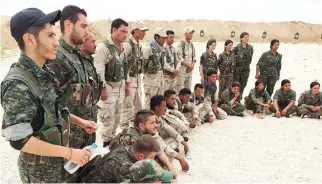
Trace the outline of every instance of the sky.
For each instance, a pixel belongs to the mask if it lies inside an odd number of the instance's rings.
[[[199,0],[195,1],[189,0],[141,0],[53,0],[49,1],[43,0],[10,0],[1,2],[0,11],[0,15],[7,15],[11,16],[20,10],[31,7],[36,7],[47,13],[60,9],[69,4],[78,6],[86,10],[90,21],[97,20],[105,20],[109,19],[122,18],[127,21],[140,20],[171,20],[194,19],[202,19],[227,21],[231,20],[235,21],[256,22],[269,22],[292,21],[302,21],[317,24],[322,24],[322,0]]]

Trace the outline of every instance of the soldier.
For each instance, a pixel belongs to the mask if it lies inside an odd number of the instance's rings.
[[[295,105],[296,97],[296,93],[295,91],[291,89],[291,83],[289,80],[285,79],[281,82],[281,88],[275,92],[273,99],[273,104],[270,108],[273,113],[274,111],[273,117],[275,117],[279,118],[283,116],[288,117],[292,117],[292,114],[296,112],[297,112],[297,106]]]
[[[71,97],[65,99],[65,103],[66,103],[70,112],[84,119],[95,120],[95,107],[99,94],[98,90],[95,90],[98,86],[90,75],[92,74],[93,67],[85,61],[78,46],[84,43],[89,32],[87,18],[87,14],[84,10],[72,5],[68,5],[62,9],[62,15],[60,21],[60,25],[62,36],[59,42],[61,43],[57,49],[57,56],[55,60],[47,63],[46,66],[54,71],[56,80],[61,84],[69,82],[67,89],[74,91]],[[89,135],[80,127],[75,125],[71,125],[70,138],[70,147],[82,148],[95,142],[95,135]]]
[[[69,97],[67,93],[58,93],[59,88],[64,89],[54,80],[54,76],[51,70],[44,66],[46,60],[54,60],[56,57],[56,50],[59,44],[56,38],[53,25],[61,18],[61,11],[56,11],[46,15],[40,10],[36,8],[28,8],[17,13],[10,19],[10,29],[12,37],[16,40],[21,51],[19,61],[13,64],[1,84],[1,104],[4,110],[3,125],[5,136],[13,148],[20,151],[20,155],[18,161],[18,167],[22,183],[51,183],[74,182],[73,177],[67,173],[63,167],[65,161],[69,160],[81,166],[87,163],[90,157],[90,153],[86,151],[68,147],[69,137],[69,123],[75,124],[87,130],[89,133],[95,131],[93,127],[94,123],[77,117],[69,113],[63,102],[59,107],[56,103],[62,99],[65,95]]]
[[[150,159],[154,159],[156,153],[160,151],[160,147],[156,140],[150,135],[142,135],[136,140],[132,146],[121,147],[113,150],[104,156],[97,164],[95,169],[96,171],[92,174],[91,183],[119,183],[131,179],[131,175],[130,170],[131,166],[138,161],[149,158]]]
[[[164,94],[164,95],[166,102],[166,107],[167,107],[165,115],[162,116],[165,121],[180,134],[185,133],[189,131],[189,123],[183,114],[175,108],[176,104],[176,92],[173,90],[166,90]]]
[[[164,77],[164,90],[173,89],[171,90],[176,90],[177,80],[176,76],[177,77],[178,76],[180,67],[181,65],[179,61],[174,47],[173,46],[175,35],[173,31],[172,30],[168,30],[166,33],[168,37],[167,38],[165,42],[166,54],[166,61],[170,66],[171,68],[167,70],[164,69],[163,71]]]
[[[128,73],[128,65],[126,55],[123,48],[122,44],[125,40],[128,32],[128,23],[121,19],[114,19],[111,24],[111,40],[106,39],[99,43],[96,50],[96,54],[94,60],[94,64],[98,73],[100,77],[103,82],[103,88],[100,101],[98,103],[98,121],[102,123],[101,134],[103,142],[103,146],[106,147],[114,136],[117,128],[120,123],[124,97],[130,95],[130,85]],[[121,127],[125,127],[128,125],[121,125]]]
[[[170,172],[162,169],[162,168],[155,160],[147,158],[148,159],[141,160],[133,164],[130,169],[131,179],[131,183],[151,183],[160,182],[169,183],[172,181],[173,177],[173,173]]]
[[[124,104],[121,122],[122,127],[121,129],[127,128],[128,124],[126,122],[133,118],[136,112],[142,109],[142,92],[141,88],[142,84],[141,76],[140,76],[143,72],[143,67],[142,48],[140,40],[143,40],[147,30],[149,30],[146,25],[143,21],[135,21],[132,26],[132,30],[128,40],[123,43],[124,51],[127,58],[129,69],[129,78],[131,85],[130,91],[130,95],[125,98],[123,104]]]
[[[178,57],[179,61],[181,64],[177,80],[177,91],[179,91],[184,88],[186,88],[191,89],[192,73],[194,66],[196,62],[196,55],[195,48],[191,41],[192,39],[193,34],[195,31],[193,27],[185,27],[184,30],[185,36],[185,40],[181,40],[179,44],[177,45],[176,50]]]
[[[234,74],[233,75],[233,80],[240,83],[240,98],[242,98],[243,92],[245,87],[246,87],[249,76],[250,70],[250,65],[252,60],[253,54],[254,51],[252,46],[248,44],[249,37],[249,33],[245,32],[243,32],[240,36],[241,41],[238,45],[234,47],[232,51],[235,56],[236,65]]]
[[[221,97],[222,92],[228,88],[230,88],[230,87],[233,82],[233,75],[235,68],[235,55],[231,52],[233,45],[233,41],[229,40],[228,39],[225,43],[225,47],[224,52],[221,53],[218,58],[216,66],[218,67],[220,73],[219,78],[219,92],[218,96]]]
[[[145,75],[143,80],[144,82],[145,104],[145,108],[148,110],[151,97],[157,95],[162,95],[164,92],[164,84],[163,69],[167,70],[171,70],[172,66],[171,68],[168,63],[166,61],[166,54],[164,46],[165,40],[168,37],[166,33],[166,29],[159,27],[155,29],[154,38],[147,48],[146,47],[143,51],[143,58],[145,61]]]
[[[299,110],[298,108],[298,113],[303,119],[306,115],[310,118],[313,118],[320,119],[320,116],[322,116],[322,92],[320,92],[320,83],[316,82],[312,82],[310,85],[310,90],[305,91],[301,94],[299,99],[298,102]]]
[[[179,95],[176,100],[176,105],[175,109],[181,112],[189,122],[189,126],[190,128],[194,128],[196,125],[200,125],[201,124],[201,120],[199,118],[199,108],[195,106],[195,104],[191,102],[190,103],[191,93],[190,89],[184,88],[180,90]]]
[[[159,144],[161,149],[157,154],[157,158],[159,159],[161,163],[167,167],[169,171],[173,172],[175,177],[177,176],[177,172],[174,169],[169,160],[165,154],[165,151],[171,150],[174,155],[178,154],[174,151],[162,141],[162,139],[158,134],[156,117],[154,113],[152,111],[146,110],[141,110],[136,113],[136,115],[134,121],[134,127],[131,126],[126,129],[124,129],[121,133],[114,137],[109,146],[109,149],[112,150],[125,146],[133,145],[136,140],[141,136],[145,134],[149,134],[155,137]]]
[[[211,70],[216,71],[218,70],[217,61],[217,56],[215,52],[214,54],[214,51],[216,47],[216,40],[214,39],[210,39],[207,43],[206,49],[208,50],[201,55],[200,62],[200,68],[199,66],[201,82],[203,83],[207,78],[207,72]]]
[[[222,93],[219,107],[224,110],[227,114],[233,116],[238,116],[243,117],[246,115],[242,112],[244,112],[245,108],[240,102],[240,97],[239,99],[240,93],[239,94],[240,84],[237,82],[233,82],[230,88],[228,88]]]
[[[282,55],[279,53],[277,51],[279,47],[279,40],[273,39],[271,42],[270,46],[271,50],[268,51],[263,53],[258,62],[256,66],[256,74],[255,78],[260,80],[263,81],[265,88],[269,95],[272,96],[276,82],[279,80],[280,76],[281,65]]]
[[[269,110],[270,106],[272,101],[269,94],[268,93],[264,88],[264,85],[262,81],[261,80],[257,80],[255,83],[255,88],[252,89],[247,97],[245,97],[245,106],[248,111],[249,114],[252,115],[254,114],[252,113],[256,113],[258,118],[261,119],[263,119],[265,115],[270,113]]]
[[[166,109],[166,102],[164,97],[160,95],[158,95],[151,98],[150,107],[151,109],[156,115],[158,123],[158,132],[160,136],[164,141],[167,145],[168,145],[174,150],[179,150],[179,144],[183,144],[185,153],[189,150],[189,146],[188,145],[184,140],[182,136],[177,132],[164,120],[162,116],[165,115]],[[178,157],[180,162],[184,162],[180,165],[182,165],[183,169],[187,164],[184,159],[182,161],[181,157]]]

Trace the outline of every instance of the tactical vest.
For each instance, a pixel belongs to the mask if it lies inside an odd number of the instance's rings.
[[[174,60],[171,59],[171,55],[170,54],[169,49],[166,49],[166,61],[171,67],[176,68],[177,66],[177,62],[176,55],[174,52]],[[163,70],[164,75],[171,75],[172,73],[166,70]]]
[[[182,57],[185,61],[186,57],[185,50],[186,42],[183,40],[181,40],[180,43],[181,43],[182,51]],[[191,43],[192,54],[192,58],[196,57],[195,56],[195,52],[193,44]]]
[[[108,48],[112,55],[112,57],[105,66],[105,80],[108,82],[119,82],[123,80],[127,80],[128,66],[127,60],[124,51],[123,54],[123,60],[121,61],[118,60],[115,54],[115,46],[110,44],[106,38],[105,40],[103,40],[104,45]]]
[[[69,143],[70,122],[69,117],[69,112],[67,108],[63,108],[61,111],[53,107],[48,106],[45,102],[44,98],[50,98],[49,101],[57,101],[58,96],[55,94],[45,95],[39,86],[35,78],[29,73],[25,70],[21,68],[12,68],[4,79],[3,81],[18,80],[26,84],[31,91],[34,99],[37,99],[37,104],[43,108],[44,112],[44,123],[40,129],[34,132],[33,135],[41,140],[51,144],[64,146],[67,147]],[[41,163],[54,164],[62,163],[62,158],[56,157],[52,157],[36,155],[24,152],[21,152],[20,156],[26,163],[31,164]]]
[[[82,81],[81,75],[81,71],[84,68],[80,68],[78,64],[75,63],[75,59],[64,49],[62,47],[58,47],[56,52],[59,52],[68,59],[69,64],[74,68],[77,73],[77,82],[73,80],[70,84],[73,92],[69,100],[70,104],[74,107],[77,107],[72,109],[78,112],[71,112],[78,114],[78,113],[83,114],[85,113],[87,108],[92,106],[97,103],[99,94],[100,93],[99,86],[94,80],[90,80],[90,79],[87,75],[84,77],[88,77],[88,84],[87,81]]]
[[[136,43],[135,45],[131,38],[130,40],[129,38],[129,42],[131,46],[131,56],[132,57],[128,58],[129,70],[129,76],[134,77],[143,72],[143,62],[141,48],[137,48]]]
[[[164,63],[165,56],[165,52],[162,52],[159,50],[151,48],[152,50],[152,55],[150,56],[149,57],[148,61],[145,66],[145,73],[152,74],[156,74],[159,72],[157,71],[162,71],[164,67]]]

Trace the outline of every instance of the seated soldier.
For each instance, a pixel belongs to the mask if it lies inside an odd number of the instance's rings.
[[[251,90],[248,96],[246,97],[245,98],[245,106],[248,111],[249,114],[252,115],[255,113],[256,113],[258,118],[261,119],[263,119],[265,115],[270,113],[269,109],[272,101],[268,93],[264,88],[264,85],[262,81],[261,80],[257,80],[255,83],[255,88]]]
[[[270,108],[273,113],[274,111],[273,117],[275,117],[279,118],[284,116],[285,117],[291,117],[293,113],[297,112],[297,107],[295,104],[296,97],[296,93],[295,91],[291,89],[291,82],[288,80],[286,79],[281,82],[281,88],[276,91],[273,98],[273,104]]]
[[[298,114],[303,118],[306,116],[310,117],[308,118],[313,118],[320,119],[320,118],[322,115],[322,92],[320,92],[320,84],[317,82],[313,82],[310,84],[310,88],[312,89],[306,91],[301,94],[299,99],[298,102],[298,106],[299,106],[298,110]]]
[[[228,115],[234,116],[238,116],[243,117],[245,116],[244,112],[245,108],[240,102],[240,86],[239,82],[233,82],[230,88],[228,88],[221,94],[220,105],[219,107],[225,111]]]
[[[166,90],[164,94],[164,95],[166,102],[166,107],[167,107],[165,115],[162,116],[165,121],[180,134],[185,133],[189,131],[189,123],[183,114],[179,111],[175,109],[176,103],[176,92],[173,90]]]
[[[160,151],[160,147],[156,140],[150,135],[146,134],[141,136],[135,141],[133,146],[120,147],[120,148],[112,150],[112,151],[105,155],[103,157],[96,165],[95,171],[91,173],[91,183],[119,183],[131,179],[130,168],[133,164],[140,160],[147,158],[154,159],[156,153]]]
[[[199,110],[191,101],[190,103],[191,93],[190,89],[186,88],[184,88],[180,90],[179,95],[176,100],[176,105],[175,109],[176,109],[182,113],[188,121],[189,122],[189,126],[190,128],[194,128],[196,125],[200,125],[201,123],[201,121],[199,117]]]
[[[130,167],[130,171],[131,177],[130,183],[155,183],[160,182],[165,183],[169,183],[172,181],[173,177],[173,173],[170,172],[162,169],[162,168],[155,160],[147,158],[139,161],[135,163]]]

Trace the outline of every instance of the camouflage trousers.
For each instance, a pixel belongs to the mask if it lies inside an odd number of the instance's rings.
[[[200,104],[195,107],[198,108],[199,113],[199,117],[201,121],[205,123],[205,122],[209,122],[210,115],[214,115],[212,107],[209,103],[205,103],[207,104]],[[217,117],[216,115],[216,119],[221,120],[226,119],[228,115],[227,114],[225,111],[218,107],[217,110],[219,114],[218,115]]]
[[[187,124],[183,121],[174,115],[167,113],[166,114],[162,116],[165,119],[166,123],[167,123],[180,134],[185,133],[188,131],[188,127],[189,125],[188,121]]]
[[[276,82],[278,81],[278,76],[271,76],[267,77],[269,76],[260,75],[259,78],[263,83],[266,89],[266,90],[270,96],[272,96]]]
[[[240,84],[240,97],[242,98],[243,93],[245,88],[247,85],[248,79],[250,74],[250,70],[249,66],[247,67],[236,67],[236,71],[237,71],[239,72],[235,72],[233,76],[233,81],[239,82]]]
[[[121,118],[121,114],[123,110],[123,103],[125,95],[125,87],[126,86],[118,84],[120,85],[109,85],[106,87],[107,93],[107,100],[105,101],[100,100],[97,105],[98,107],[98,121],[102,126],[100,127],[100,131],[103,142],[108,142],[115,136],[116,130],[120,124],[121,127],[120,122]]]
[[[246,109],[254,112],[255,113],[263,113],[264,111],[264,110],[263,106],[256,104],[251,101],[248,96],[246,97],[245,98],[245,107]],[[262,98],[258,98],[260,99],[256,99],[259,101],[265,104],[266,104]],[[269,114],[270,112],[269,110],[265,110],[265,114]]]
[[[130,84],[131,86],[130,91],[130,95],[125,97],[123,103],[123,111],[121,119],[120,128],[123,129],[127,128],[129,126],[128,121],[129,123],[129,120],[133,119],[136,113],[137,112],[143,108],[142,105],[142,92],[141,88],[142,82],[140,76],[136,76],[138,77],[130,77]]]
[[[175,90],[179,92],[181,89],[186,88],[190,89],[191,91],[192,79],[192,72],[188,73],[184,72],[186,73],[179,73],[179,75],[177,77],[177,90]]]
[[[312,118],[319,118],[317,117],[322,116],[322,110],[316,111],[314,112],[304,107],[305,106],[304,104],[302,105],[298,108],[298,114],[301,115],[307,115]]]
[[[158,95],[164,95],[164,82],[163,75],[162,71],[160,71],[156,74],[146,74],[144,77],[144,89],[145,99],[144,108],[146,109],[150,109],[150,101],[153,96]]]
[[[76,174],[70,175],[64,168],[64,163],[57,164],[53,165],[44,163],[28,164],[23,161],[21,157],[19,157],[18,162],[18,167],[20,176],[22,183],[75,183],[76,181]],[[61,159],[62,161],[63,163],[63,159]]]
[[[177,78],[174,78],[174,79],[169,76],[164,76],[164,91],[168,90],[169,89],[176,91],[177,89]]]
[[[296,113],[298,110],[298,106],[294,105],[289,109],[287,111],[287,115],[290,115]],[[271,104],[270,109],[271,112],[276,113],[276,111],[273,105],[274,104]],[[278,105],[279,109],[280,112],[284,110],[287,105],[286,106],[284,105],[285,106]]]
[[[161,150],[160,151],[158,154],[161,154],[159,153],[164,152],[167,156],[170,159],[168,160],[172,160],[177,156],[177,152],[173,149],[167,144],[165,142],[160,136],[159,133],[155,134],[153,137],[155,138],[159,145]]]
[[[239,112],[240,113],[244,112],[245,108],[242,104],[238,103],[237,104],[233,109],[232,106],[228,104],[224,104],[220,105],[220,108],[225,111],[228,115],[236,116]]]
[[[230,87],[233,82],[233,76],[231,75],[220,75],[219,78],[219,90],[218,95],[219,99],[221,97],[221,93],[226,89]]]

